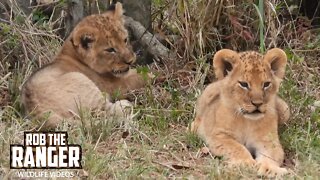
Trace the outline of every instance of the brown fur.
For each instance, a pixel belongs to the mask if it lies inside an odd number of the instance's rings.
[[[62,119],[72,119],[79,114],[79,107],[87,109],[100,109],[113,110],[118,112],[123,106],[131,106],[128,101],[122,100],[113,104],[110,101],[109,96],[114,93],[119,92],[122,94],[132,89],[141,88],[144,84],[142,77],[137,74],[135,70],[129,70],[129,66],[135,62],[135,55],[131,47],[127,42],[128,34],[124,26],[123,13],[121,4],[117,3],[114,10],[110,10],[100,15],[92,15],[83,19],[74,29],[63,45],[60,51],[52,63],[39,70],[30,77],[23,87],[22,92],[22,101],[27,111],[37,118],[42,118],[45,113],[51,112],[47,121],[45,122],[44,127],[55,127],[60,123]],[[106,92],[108,97],[104,97],[102,92]]]
[[[208,144],[211,152],[215,155],[220,156],[224,156],[231,165],[238,164],[257,165],[259,168],[259,174],[273,176],[285,174],[288,170],[280,167],[284,158],[284,153],[278,138],[278,123],[283,123],[287,121],[289,117],[289,111],[288,106],[277,94],[282,79],[284,75],[287,59],[286,54],[281,50],[276,48],[268,51],[264,57],[258,53],[251,51],[240,53],[225,49],[216,53],[214,57],[214,67],[216,76],[219,80],[211,84],[206,88],[198,100],[195,120],[191,125],[191,130],[198,133]]]

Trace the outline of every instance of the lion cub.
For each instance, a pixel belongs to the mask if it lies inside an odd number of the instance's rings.
[[[286,55],[281,49],[275,48],[268,51],[264,56],[252,51],[238,53],[231,50],[224,49],[217,52],[214,57],[213,61],[215,73],[218,81],[211,84],[206,88],[198,100],[197,105],[195,121],[191,123],[191,130],[199,134],[208,144],[210,151],[215,155],[225,157],[229,163],[233,165],[237,164],[258,165],[259,169],[259,174],[269,176],[275,176],[287,173],[286,169],[280,167],[284,159],[284,152],[279,141],[278,132],[278,123],[282,123],[287,121],[289,117],[289,110],[288,106],[277,94],[281,82],[284,76],[287,59]]]
[[[129,68],[131,64],[135,62],[136,57],[131,47],[128,43],[128,33],[124,26],[123,11],[121,3],[117,3],[114,7],[103,14],[99,15],[92,15],[85,18],[76,26],[64,43],[60,51],[51,64],[47,65],[36,72],[24,83],[22,90],[22,102],[26,110],[35,117],[42,119],[44,115],[49,116],[48,120],[43,123],[43,128],[55,128],[64,118],[74,123],[73,119],[77,117],[79,113],[79,108],[93,110],[100,109],[104,109],[112,115],[123,117],[127,114],[123,112],[124,108],[131,105],[127,100],[121,100],[111,104],[109,96],[117,92],[121,94],[134,89],[143,87],[144,83],[143,79],[136,71]]]

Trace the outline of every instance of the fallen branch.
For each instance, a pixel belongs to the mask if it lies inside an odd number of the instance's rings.
[[[134,20],[130,17],[125,17],[125,24],[128,28],[132,30],[134,37],[139,40],[139,41],[142,45],[147,47],[147,51],[153,55],[160,58],[165,59],[172,59],[175,57],[173,53],[160,42],[154,35],[147,31],[145,27],[140,23]]]

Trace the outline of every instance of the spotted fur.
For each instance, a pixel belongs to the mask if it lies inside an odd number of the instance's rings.
[[[117,3],[114,9],[106,12],[100,15],[92,15],[85,18],[76,26],[64,43],[60,51],[55,58],[53,62],[37,71],[27,80],[22,89],[22,103],[29,114],[35,119],[40,119],[42,128],[55,128],[64,118],[71,123],[76,123],[81,109],[93,110],[102,109],[110,115],[111,119],[113,115],[125,118],[126,114],[124,110],[126,106],[131,106],[130,102],[123,100],[111,103],[110,99],[110,95],[117,93],[122,94],[130,90],[140,88],[144,86],[144,80],[136,71],[129,68],[131,64],[135,62],[135,55],[131,47],[128,43],[128,33],[124,26],[122,5]]]
[[[220,156],[224,156],[229,164],[233,165],[242,164],[259,167],[259,174],[270,176],[282,175],[287,173],[287,169],[280,167],[285,156],[278,137],[278,123],[282,123],[288,120],[289,116],[289,110],[287,105],[277,94],[281,81],[283,77],[287,60],[286,54],[282,50],[275,48],[262,55],[254,51],[250,51],[239,53],[225,49],[220,51],[215,54],[213,62],[216,76],[218,80],[207,87],[197,101],[196,117],[191,126],[191,130],[200,135],[207,143],[211,152],[215,155]]]

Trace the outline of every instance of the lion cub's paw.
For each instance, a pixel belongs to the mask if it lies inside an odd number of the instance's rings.
[[[117,101],[113,104],[111,105],[110,110],[110,115],[111,115],[118,118],[124,118],[128,116],[129,115],[130,115],[132,107],[133,107],[132,103],[127,100],[121,100]]]
[[[258,171],[258,175],[263,176],[269,177],[269,178],[273,177],[277,177],[282,176],[288,173],[288,170],[286,168],[282,168],[274,164],[270,163],[264,163],[260,164]]]

